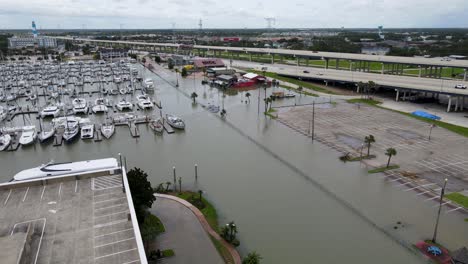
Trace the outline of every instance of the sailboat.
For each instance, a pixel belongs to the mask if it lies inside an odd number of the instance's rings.
[[[4,134],[0,135],[0,151],[3,151],[10,145],[11,141],[11,136],[8,134]]]

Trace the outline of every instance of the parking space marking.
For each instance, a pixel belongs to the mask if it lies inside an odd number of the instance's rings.
[[[129,211],[128,210],[124,211],[116,212],[104,215],[96,216],[93,217],[95,218],[99,218],[109,216],[120,214],[125,213],[129,213]]]
[[[6,198],[4,202],[4,205],[6,205],[6,203],[7,203],[12,192],[12,189],[10,189],[7,197]]]
[[[98,248],[111,245],[127,241],[133,240],[136,237],[132,237],[130,238],[121,240],[113,242],[108,243],[101,245],[96,246],[94,247],[95,249]]]
[[[124,205],[126,205],[126,203],[120,203],[122,204],[118,204],[105,207],[99,208],[95,208],[94,211],[97,211],[107,209],[116,207]]]
[[[15,224],[10,235],[11,237],[14,233],[14,231],[17,225],[22,224],[28,223],[31,222],[39,221],[43,221],[43,225],[41,234],[40,239],[38,245],[38,249],[35,258],[34,264],[38,263],[37,262],[38,257],[42,242],[44,234],[46,224],[47,220],[46,218],[39,218],[41,219],[36,219],[22,222],[18,223]]]
[[[427,201],[433,200],[439,198],[438,196],[434,196],[434,197],[424,200]]]
[[[124,264],[129,264],[133,263],[140,262],[140,260],[136,260],[132,261],[123,263]]]
[[[22,200],[22,202],[24,202],[27,196],[29,190],[29,186],[26,190],[26,191]]]
[[[100,228],[113,225],[126,222],[128,221],[128,219],[125,219],[121,220],[115,221],[108,223],[101,224],[95,225],[94,224],[94,228]]]
[[[78,180],[75,180],[75,187],[74,192],[76,193],[77,192],[78,184]]]
[[[128,228],[130,229],[126,229],[122,230],[109,233],[96,236],[93,238],[97,238],[106,236],[115,234],[129,231],[133,231],[133,228]]]
[[[449,210],[450,211],[446,211],[446,213],[448,213],[456,211],[463,208],[464,207],[457,207],[457,208]]]
[[[422,195],[429,192],[431,191],[427,191],[420,193],[415,196],[418,196]]]
[[[95,260],[111,256],[124,253],[136,250],[138,250],[137,248],[134,248],[130,249],[114,253],[105,255],[103,256],[95,257]]]
[[[94,202],[94,204],[102,203],[112,201],[124,199],[126,199],[126,197],[122,197],[118,198],[111,199],[100,201]]]

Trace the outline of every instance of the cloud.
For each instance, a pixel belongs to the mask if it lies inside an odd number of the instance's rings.
[[[274,16],[277,21],[276,27],[339,27],[343,26],[347,28],[358,27],[374,27],[381,25],[387,27],[468,27],[468,20],[465,16],[468,12],[468,0],[445,0],[442,5],[440,0],[329,0],[325,1],[311,0],[295,0],[289,1],[271,0],[267,2],[247,0],[227,0],[223,1],[207,0],[66,0],[1,0],[0,13],[0,25],[4,28],[28,28],[31,20],[36,19],[38,24],[47,27],[53,27],[59,24],[69,28],[80,28],[82,24],[87,24],[89,28],[100,28],[109,27],[116,28],[119,22],[125,23],[127,28],[169,28],[171,22],[175,22],[178,28],[197,28],[198,19],[203,19],[205,28],[216,27],[242,28],[244,27],[257,28],[266,27],[265,17]]]

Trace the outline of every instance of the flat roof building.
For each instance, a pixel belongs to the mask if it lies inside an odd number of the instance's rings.
[[[61,168],[71,165],[67,175],[52,176],[0,184],[0,242],[2,263],[8,264],[13,263],[93,263],[99,264],[130,263],[147,263],[146,257],[134,208],[125,170],[120,168],[115,159],[89,161],[99,165],[109,164],[113,166],[96,166],[91,170],[86,170],[86,166],[75,166],[71,163],[60,164]],[[38,168],[37,172],[57,174],[60,170],[55,170],[51,167],[46,166]],[[34,169],[20,175],[28,175],[35,174]]]
[[[14,36],[16,37],[8,38],[8,42],[9,48],[14,49],[18,49],[31,47],[48,48],[56,48],[57,46],[57,41],[55,38],[43,37],[28,37],[30,36],[25,37],[17,36],[19,37]]]

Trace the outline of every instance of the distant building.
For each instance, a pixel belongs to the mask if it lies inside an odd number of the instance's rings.
[[[9,48],[12,49],[30,48],[34,47],[39,48],[56,48],[57,46],[57,42],[55,38],[43,37],[35,37],[37,38],[27,36],[23,37],[19,36],[20,37],[14,36],[16,37],[9,38],[8,41]]]
[[[100,49],[99,51],[101,60],[102,59],[121,58],[126,58],[128,55],[128,50],[124,49]]]
[[[196,68],[198,69],[209,68],[220,67],[224,67],[225,65],[223,61],[221,59],[217,58],[195,58],[193,61]]]

